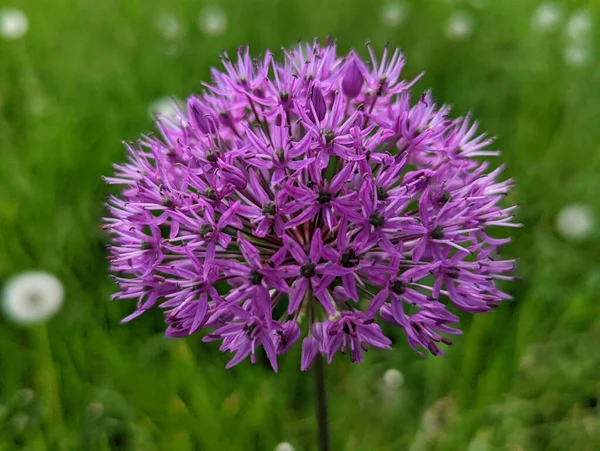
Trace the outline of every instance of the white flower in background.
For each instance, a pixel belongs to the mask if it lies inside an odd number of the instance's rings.
[[[200,30],[209,36],[219,36],[223,34],[227,27],[227,17],[222,9],[215,7],[207,7],[201,12],[198,23]]]
[[[13,40],[21,38],[26,34],[29,28],[29,22],[27,17],[21,10],[14,8],[8,8],[0,10],[0,36],[8,40]]]
[[[14,396],[14,400],[18,406],[23,407],[28,405],[34,400],[35,396],[35,391],[32,389],[27,387],[21,389],[16,392]]]
[[[384,387],[387,389],[394,391],[398,390],[404,383],[404,378],[403,374],[399,371],[395,369],[388,369],[384,374],[382,380]]]
[[[565,31],[567,36],[568,42],[564,50],[564,59],[567,64],[574,67],[583,67],[592,59],[591,44],[592,17],[588,10],[581,9],[574,12],[569,18]]]
[[[30,417],[26,414],[21,412],[14,415],[11,420],[11,424],[16,432],[19,433],[23,432],[25,430],[29,423]]]
[[[584,43],[573,42],[569,44],[565,47],[563,55],[566,63],[571,66],[576,67],[582,67],[586,65],[591,58],[591,52],[588,44]]]
[[[557,228],[564,237],[571,239],[582,239],[588,236],[593,231],[594,225],[594,219],[592,213],[588,207],[584,205],[575,204],[564,207],[559,213],[557,219]]]
[[[486,1],[484,0],[470,0],[469,3],[474,7],[479,9],[483,9],[486,5]]]
[[[451,418],[455,417],[456,405],[452,398],[448,397],[438,401],[423,412],[420,428],[419,428],[408,451],[421,451],[435,448],[435,443],[442,434],[444,429]]]
[[[384,4],[381,10],[380,20],[383,24],[391,27],[395,27],[401,25],[405,20],[408,14],[407,8],[405,4],[401,2],[393,2]]]
[[[170,13],[162,13],[157,17],[156,24],[157,27],[164,39],[170,41],[178,39],[180,37],[182,28],[180,23],[176,16]]]
[[[486,0],[440,0],[444,3],[448,5],[452,6],[456,4],[460,4],[460,3],[469,5],[479,9],[483,9],[486,5]]]
[[[592,28],[592,17],[589,11],[581,9],[574,12],[570,17],[567,23],[566,30],[567,35],[571,40],[578,41],[587,38]]]
[[[149,109],[149,116],[153,119],[157,116],[163,116],[173,120],[177,118],[177,107],[181,107],[182,104],[180,100],[169,97],[162,97],[155,100],[150,104]]]
[[[456,12],[450,16],[446,24],[445,32],[447,37],[451,39],[458,40],[465,39],[469,37],[472,33],[473,29],[473,19],[468,13],[464,12]]]
[[[519,370],[528,377],[533,378],[544,378],[547,372],[549,365],[545,357],[550,350],[547,345],[539,344],[534,344],[528,346],[525,350],[519,362]]]
[[[6,315],[16,323],[25,324],[32,324],[42,322],[56,313],[62,305],[63,301],[64,291],[62,283],[53,275],[45,272],[25,272],[15,276],[7,282],[4,288],[3,299],[3,308]]]
[[[467,451],[491,451],[492,447],[490,444],[490,432],[487,430],[483,430],[478,432],[473,440],[469,444]]]
[[[562,19],[561,9],[555,3],[544,3],[538,7],[532,15],[531,26],[536,31],[548,31],[554,29]]]
[[[276,446],[274,451],[294,451],[294,447],[288,442],[281,442]]]
[[[101,402],[97,401],[96,401],[89,404],[87,410],[91,418],[95,420],[101,417],[104,413],[104,406]]]

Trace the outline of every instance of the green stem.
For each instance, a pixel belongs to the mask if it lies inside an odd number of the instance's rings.
[[[59,450],[64,450],[64,440],[65,436],[61,402],[57,372],[52,354],[48,332],[45,324],[40,326],[33,328],[33,335],[37,352],[37,370],[35,375],[36,387],[40,397],[43,418],[47,423],[52,425],[57,437],[53,437],[57,441],[56,445]]]
[[[330,437],[328,417],[327,397],[325,371],[324,358],[321,354],[317,354],[315,362],[315,373],[316,407],[318,430],[318,435],[319,451],[331,451],[330,442]]]
[[[315,394],[317,406],[317,423],[319,430],[319,451],[331,451],[331,445],[329,441],[329,421],[327,411],[327,388],[325,380],[325,365],[323,356],[321,354],[317,354],[315,361]]]
[[[331,451],[328,413],[325,366],[324,357],[319,353],[317,353],[314,366],[315,382],[316,415],[318,430],[318,451]],[[311,284],[309,285],[304,299],[306,311],[308,312],[309,326],[309,330],[311,325],[316,319],[315,308],[317,305]]]

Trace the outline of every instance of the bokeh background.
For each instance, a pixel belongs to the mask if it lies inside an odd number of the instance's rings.
[[[334,450],[600,450],[600,235],[596,222],[600,217],[600,128],[599,3],[595,1],[460,0],[368,1],[352,0],[233,0],[218,2],[183,0],[0,0],[0,280],[3,284],[24,270],[41,270],[55,275],[65,287],[63,308],[44,322],[29,326],[9,311],[0,318],[0,450],[143,450],[315,450],[312,375],[299,373],[299,350],[283,357],[278,375],[260,361],[254,368],[247,362],[228,371],[216,345],[200,345],[200,339],[164,340],[160,312],[149,313],[124,327],[118,322],[134,306],[108,302],[114,287],[107,276],[106,237],[99,228],[108,189],[100,177],[125,156],[121,143],[153,130],[152,112],[170,110],[169,96],[182,100],[199,89],[223,48],[232,53],[239,44],[250,43],[254,53],[293,45],[300,38],[335,36],[342,52],[354,47],[364,56],[368,39],[379,52],[387,41],[406,50],[406,78],[426,71],[416,90],[432,88],[436,97],[454,106],[457,115],[472,111],[503,151],[508,174],[518,182],[509,202],[521,204],[518,220],[525,226],[517,231],[504,256],[520,258],[518,273],[522,280],[507,287],[515,299],[489,314],[463,320],[465,332],[443,358],[421,358],[411,351],[399,331],[394,352],[370,352],[362,366],[338,358],[328,370]]]

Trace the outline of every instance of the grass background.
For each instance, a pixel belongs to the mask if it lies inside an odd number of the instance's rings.
[[[521,281],[508,287],[516,299],[489,315],[463,319],[465,332],[443,358],[421,359],[409,349],[399,331],[393,337],[397,345],[393,352],[371,352],[362,366],[337,359],[328,371],[334,450],[600,450],[600,354],[600,235],[596,229],[587,239],[574,242],[563,239],[555,228],[556,215],[566,204],[583,203],[600,217],[600,67],[597,61],[598,30],[591,30],[591,58],[584,68],[565,64],[565,17],[576,8],[585,7],[597,21],[600,7],[597,1],[557,1],[564,14],[558,29],[544,33],[532,31],[530,18],[540,2],[521,0],[445,2],[441,0],[403,1],[410,14],[400,27],[381,24],[382,2],[371,0],[235,0],[208,3],[189,0],[1,0],[0,6],[19,6],[28,16],[31,30],[23,40],[0,42],[0,281],[28,268],[54,272],[66,286],[64,309],[45,325],[25,328],[0,318],[0,450],[112,450],[272,450],[279,441],[290,441],[297,450],[315,450],[311,375],[300,373],[298,350],[281,359],[281,372],[276,376],[261,362],[255,367],[245,363],[227,372],[216,346],[200,345],[197,338],[175,341],[163,339],[160,313],[148,314],[124,327],[118,322],[133,306],[107,302],[114,288],[107,277],[106,238],[99,229],[107,189],[100,177],[111,173],[111,162],[123,160],[122,140],[132,140],[152,128],[147,106],[156,98],[171,95],[183,98],[199,88],[223,47],[232,53],[239,44],[250,43],[256,53],[294,43],[299,38],[335,36],[342,51],[355,47],[365,56],[364,42],[370,39],[379,51],[387,40],[406,49],[406,78],[426,70],[416,89],[433,88],[436,97],[455,106],[456,115],[472,111],[503,151],[508,173],[518,181],[509,201],[521,204],[519,219],[524,225],[504,254],[518,258]],[[219,37],[207,37],[197,26],[199,11],[206,5],[218,5],[227,13],[227,31]],[[473,35],[463,40],[448,39],[444,32],[449,16],[460,9],[473,17]],[[170,13],[181,23],[181,36],[175,41],[164,40],[155,23],[162,13]],[[391,367],[403,373],[405,382],[398,391],[383,390],[380,377]]]

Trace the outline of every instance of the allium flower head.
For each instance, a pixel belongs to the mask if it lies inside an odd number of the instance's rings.
[[[121,195],[109,197],[106,227],[113,237],[110,260],[119,290],[114,299],[137,299],[137,309],[124,320],[133,319],[156,305],[165,310],[168,337],[184,337],[205,329],[204,341],[220,341],[222,351],[235,353],[228,368],[249,357],[254,362],[261,347],[276,371],[278,356],[301,342],[303,371],[319,352],[332,359],[337,352],[346,353],[357,363],[368,348],[390,349],[392,343],[379,326],[383,320],[403,329],[412,348],[441,355],[440,343],[451,344],[447,336],[459,333],[453,308],[475,313],[486,312],[510,297],[496,288],[496,280],[508,279],[515,262],[498,259],[496,250],[510,239],[493,239],[488,230],[498,226],[513,227],[513,208],[499,205],[513,182],[498,180],[503,168],[492,170],[485,158],[500,154],[488,148],[492,141],[479,133],[469,117],[449,118],[450,107],[439,106],[428,91],[414,101],[409,92],[416,80],[406,81],[399,77],[405,62],[402,52],[386,49],[379,60],[369,45],[370,62],[363,61],[355,52],[338,57],[335,44],[321,45],[316,41],[286,52],[283,63],[275,62],[271,53],[253,61],[247,48],[239,48],[235,61],[223,54],[224,72],[212,70],[213,81],[202,95],[189,97],[186,111],[179,111],[175,119],[164,117],[157,122],[161,137],[146,136],[136,144],[127,145],[128,163],[115,165],[116,174],[106,182],[124,186]]]

